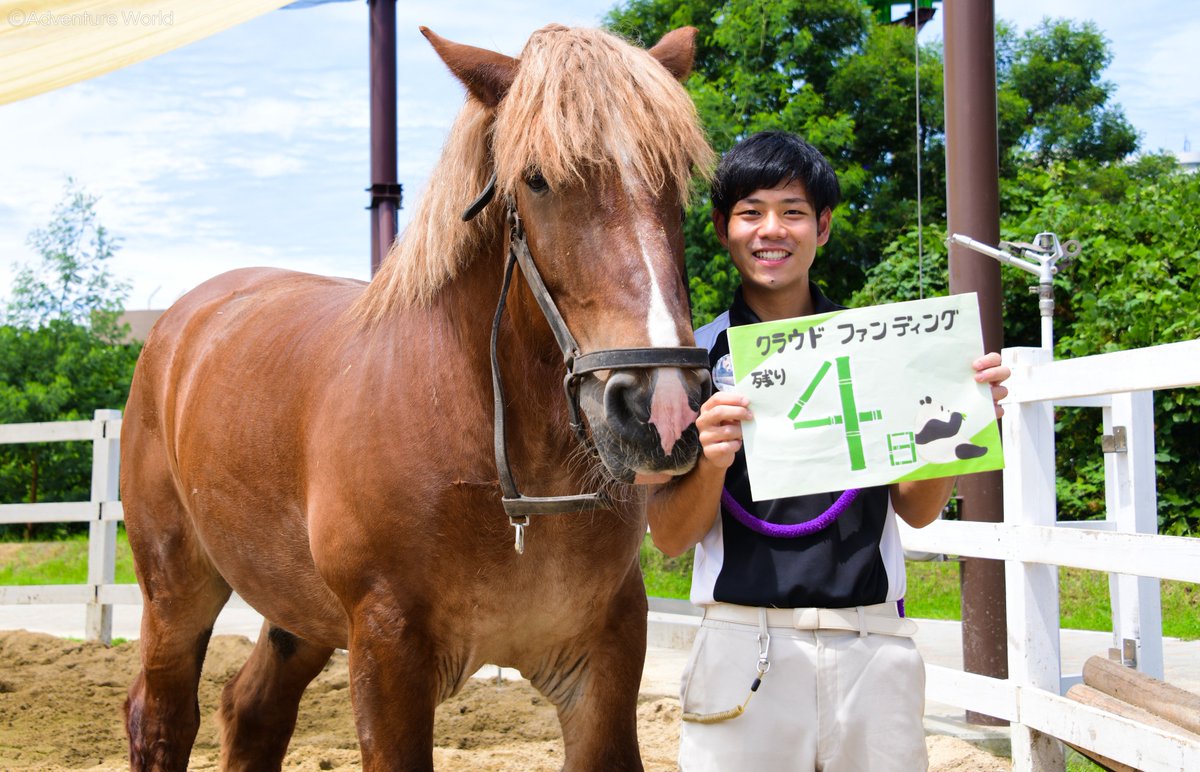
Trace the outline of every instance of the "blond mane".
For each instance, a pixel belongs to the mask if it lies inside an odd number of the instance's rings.
[[[550,25],[532,34],[520,56],[518,73],[500,105],[493,110],[470,98],[451,130],[441,158],[411,222],[392,249],[356,309],[361,319],[378,320],[396,307],[428,305],[441,287],[467,267],[483,246],[499,236],[505,214],[495,202],[473,221],[463,224],[459,214],[483,188],[494,167],[499,197],[512,192],[530,170],[537,169],[552,187],[585,180],[585,173],[611,168],[658,191],[673,185],[685,204],[693,174],[709,175],[714,158],[687,92],[650,54],[603,30]]]

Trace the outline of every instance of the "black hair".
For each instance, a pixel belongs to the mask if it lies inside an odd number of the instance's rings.
[[[711,195],[713,205],[727,220],[735,203],[759,189],[771,189],[797,181],[802,183],[818,216],[826,209],[832,210],[841,201],[841,191],[836,175],[828,161],[814,146],[795,134],[781,131],[763,131],[746,138],[725,153],[718,165],[712,182]]]

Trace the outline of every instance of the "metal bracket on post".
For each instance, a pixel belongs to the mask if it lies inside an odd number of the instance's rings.
[[[1101,444],[1103,453],[1126,453],[1128,449],[1127,444],[1127,431],[1125,426],[1114,426],[1112,434],[1104,434],[1101,439]]]
[[[1118,649],[1114,647],[1109,647],[1109,660],[1119,662],[1126,667],[1137,669],[1137,641],[1127,638],[1122,640],[1122,649]]]

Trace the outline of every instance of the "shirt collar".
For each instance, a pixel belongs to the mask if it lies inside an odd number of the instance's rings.
[[[745,301],[740,284],[735,291],[734,298],[729,310],[730,326],[761,323],[761,319]],[[813,303],[814,314],[826,313],[844,309],[844,307],[833,302],[826,296],[815,283],[810,280],[809,287]]]

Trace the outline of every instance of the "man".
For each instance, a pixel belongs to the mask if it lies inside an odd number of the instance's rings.
[[[828,242],[832,211],[841,197],[836,177],[827,160],[803,139],[783,132],[765,132],[749,137],[724,155],[713,182],[713,225],[743,280],[729,311],[696,332],[697,344],[708,347],[717,391],[702,407],[696,422],[704,452],[692,472],[652,492],[647,509],[654,543],[670,556],[696,546],[691,598],[706,611],[681,687],[684,716],[679,763],[684,770],[913,770],[927,767],[923,728],[924,666],[910,638],[916,625],[903,618],[904,562],[895,517],[919,528],[936,519],[951,495],[954,478],[907,482],[865,489],[847,507],[834,506],[841,492],[756,502],[751,499],[741,440],[742,422],[753,419],[747,398],[718,389],[731,379],[725,330],[730,326],[796,317],[839,309],[808,278],[818,248]],[[975,361],[976,381],[990,384],[994,401],[1008,394],[1001,384],[1010,374],[995,353]],[[777,538],[750,527],[756,521],[790,524],[830,521],[829,525],[793,538]]]

